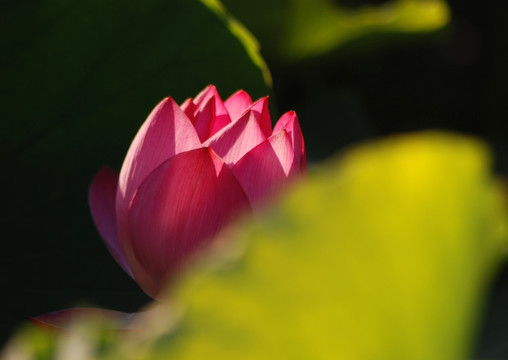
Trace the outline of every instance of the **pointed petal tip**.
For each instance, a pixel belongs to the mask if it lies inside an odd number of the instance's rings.
[[[269,96],[266,96],[262,97],[253,102],[252,105],[253,106],[259,103],[269,102]]]
[[[217,92],[217,89],[215,85],[210,83],[195,97],[196,99],[199,95],[207,93],[211,91]]]
[[[192,104],[193,106],[193,99],[194,98],[190,97],[186,99],[185,99],[180,106],[181,109],[183,110],[187,108]]]
[[[194,114],[197,108],[195,104],[194,103],[192,98],[187,98],[180,106],[180,108],[190,121],[194,124],[195,121]]]
[[[107,165],[103,165],[99,171],[98,173],[100,173],[104,171],[105,172],[117,172],[114,169]]]
[[[171,96],[167,96],[163,98],[159,103],[160,104],[169,102],[173,101],[174,102],[173,98]]]
[[[103,165],[100,169],[94,176],[92,182],[90,186],[91,187],[94,182],[103,177],[114,176],[112,175],[118,176],[118,172],[113,169],[109,166],[107,165]]]
[[[212,91],[216,92],[216,88],[213,84],[209,84],[194,97],[194,104],[199,105],[203,100],[207,94],[211,91]]]
[[[272,129],[271,118],[269,109],[269,105],[268,96],[266,96],[259,99],[251,105],[250,110],[257,114],[256,118],[264,134],[267,139],[272,133]]]
[[[161,163],[177,153],[199,147],[201,143],[192,123],[185,113],[179,107],[172,97],[168,96],[161,101],[151,112],[137,133],[128,151],[120,172],[119,185],[119,190],[117,198],[117,216],[124,218],[135,191],[144,178]]]
[[[166,107],[171,106],[174,112],[175,111],[181,111],[180,105],[170,96],[166,96],[168,97],[163,98],[153,109],[150,114],[149,114],[145,120],[153,119],[156,114],[166,110]]]
[[[253,109],[247,111],[237,120],[229,124],[220,131],[216,133],[203,143],[203,146],[212,148],[219,157],[229,166],[233,166],[242,156],[267,138],[260,124],[259,117]]]
[[[233,94],[225,101],[224,100],[224,105],[228,112],[232,121],[236,121],[245,111],[251,107],[253,103],[252,99],[248,93],[243,90],[239,90]]]
[[[232,122],[229,114],[221,97],[214,85],[210,85],[202,91],[195,97],[194,102],[197,108],[201,110],[205,103],[209,101],[210,98],[213,98],[215,103],[215,119],[211,125],[210,132],[209,136],[211,136],[223,128],[228,124]]]
[[[230,97],[227,99],[232,98],[239,95],[245,96],[249,96],[250,98],[250,96],[245,90],[241,89],[238,90],[232,94],[231,93]]]

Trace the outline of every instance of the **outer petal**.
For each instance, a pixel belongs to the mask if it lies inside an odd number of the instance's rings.
[[[136,279],[145,292],[155,298],[169,278],[181,269],[188,257],[205,244],[222,228],[243,210],[250,208],[245,194],[240,185],[229,169],[211,149],[202,148],[180,154],[166,161],[147,178],[139,188],[133,201],[129,214],[129,231],[132,248],[136,258],[137,266],[132,267]]]
[[[233,173],[240,183],[245,191],[254,209],[258,209],[263,205],[263,201],[267,199],[283,186],[288,180],[295,159],[290,138],[285,130],[281,130],[247,153],[232,169]]]
[[[71,308],[48,313],[31,318],[32,323],[42,330],[60,331],[61,330],[69,330],[73,323],[75,321],[87,319],[96,319],[100,321],[107,321],[108,326],[112,326],[111,330],[133,330],[130,325],[135,314],[97,308]]]
[[[204,143],[203,146],[209,146],[223,159],[226,164],[231,167],[244,155],[253,148],[267,139],[259,125],[257,113],[252,110],[247,112],[239,119],[235,122],[230,124],[217,133]]]
[[[223,102],[219,95],[215,86],[210,85],[203,90],[200,94],[198,94],[194,100],[195,105],[198,109],[197,112],[201,111],[209,99],[213,98],[215,102],[215,109],[216,113],[215,120],[213,124],[211,124],[209,136],[213,135],[224,127],[231,123],[231,119]],[[194,115],[196,117],[196,111]]]
[[[105,242],[109,251],[124,270],[132,277],[132,272],[122,252],[118,238],[116,213],[115,206],[115,199],[117,190],[118,178],[118,173],[108,167],[103,167],[96,175],[90,187],[88,196],[89,204],[94,222],[99,233]]]
[[[252,104],[251,109],[254,112],[265,137],[269,137],[272,133],[271,119],[268,106],[268,97],[265,97],[258,100]]]
[[[290,111],[281,116],[281,117],[273,129],[273,134],[285,128],[291,139],[295,155],[296,163],[299,168],[296,170],[302,171],[306,171],[306,156],[304,140],[296,113],[294,111]]]
[[[126,258],[130,261],[126,245],[128,241],[126,231],[128,209],[135,192],[143,180],[157,167],[163,162],[178,153],[200,147],[201,143],[191,122],[174,101],[168,97],[159,103],[146,120],[138,132],[130,147],[121,169],[116,199],[116,208],[118,224],[119,239]]]
[[[252,100],[250,96],[243,90],[239,90],[229,97],[224,103],[225,106],[229,114],[232,121],[237,120],[252,104]]]

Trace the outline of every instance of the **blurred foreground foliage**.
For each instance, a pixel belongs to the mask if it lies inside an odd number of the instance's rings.
[[[246,221],[225,233],[212,250],[169,293],[169,302],[139,316],[136,330],[111,334],[90,320],[76,323],[58,337],[27,327],[11,340],[2,359],[259,359],[351,359],[460,360],[470,358],[476,341],[478,321],[490,281],[504,259],[508,238],[508,217],[504,185],[492,175],[490,150],[476,139],[448,133],[424,132],[384,139],[355,147],[319,168],[259,219]]]
[[[386,46],[389,37],[429,33],[440,29],[448,23],[450,17],[449,8],[444,0],[391,0],[379,5],[372,4],[353,7],[347,5],[348,1],[326,0],[250,0],[246,1],[222,0],[227,8],[252,31],[262,45],[262,51],[268,60],[281,63],[295,62],[310,58],[314,58],[335,51],[353,42],[373,37],[377,41],[363,42],[363,46]]]

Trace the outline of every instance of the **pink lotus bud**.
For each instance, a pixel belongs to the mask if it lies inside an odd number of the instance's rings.
[[[89,202],[95,224],[111,253],[126,272],[132,276],[149,296],[155,297],[167,281],[182,267],[188,256],[208,242],[225,226],[243,211],[258,211],[263,203],[282,188],[293,178],[306,170],[306,158],[303,138],[296,114],[292,110],[283,115],[272,130],[267,96],[253,103],[247,92],[240,90],[223,102],[214,86],[210,85],[193,99],[188,99],[180,106],[170,97],[164,99],[155,107],[134,138],[119,174],[105,166],[95,177],[89,191]]]

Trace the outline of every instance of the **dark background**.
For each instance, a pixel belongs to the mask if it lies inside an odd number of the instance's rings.
[[[3,48],[12,52],[2,54],[2,103],[3,197],[4,213],[2,220],[4,250],[0,254],[0,261],[3,316],[0,331],[2,341],[26,317],[80,304],[86,304],[132,312],[150,300],[111,258],[96,232],[86,207],[86,189],[95,171],[105,163],[119,169],[128,145],[138,126],[158,100],[168,94],[178,93],[178,101],[195,94],[209,82],[217,84],[224,97],[242,86],[257,98],[267,91],[260,82],[258,73],[251,76],[238,71],[225,80],[219,76],[205,80],[206,74],[186,82],[170,71],[165,74],[163,65],[149,64],[160,69],[152,74],[148,86],[142,78],[129,77],[129,83],[118,80],[130,71],[128,67],[115,75],[110,69],[130,58],[132,69],[138,69],[139,50],[133,53],[108,50],[110,45],[145,32],[148,21],[136,25],[137,10],[125,9],[130,31],[118,35],[106,20],[99,23],[112,28],[100,30],[89,46],[96,49],[98,39],[111,32],[111,39],[100,43],[105,49],[93,67],[84,71],[72,94],[55,90],[51,84],[55,77],[64,78],[78,70],[55,71],[46,79],[36,71],[52,66],[42,64],[22,67],[19,60],[26,49],[33,31],[47,31],[60,22],[49,16],[41,18],[30,6],[38,7],[39,2],[32,1],[22,6],[6,3],[7,12],[0,12]],[[448,2],[452,15],[450,24],[438,32],[417,36],[391,35],[361,39],[324,56],[293,63],[284,63],[265,54],[273,77],[273,106],[282,113],[293,108],[300,118],[305,137],[310,161],[318,161],[352,144],[388,134],[433,128],[452,130],[480,136],[490,143],[495,151],[495,169],[500,174],[508,176],[508,31],[505,18],[508,10],[505,1],[483,3],[453,0]],[[492,287],[478,345],[478,358],[489,357],[508,358],[508,267],[502,270]],[[37,118],[47,119],[55,112],[44,103],[50,95],[66,102],[57,119],[51,119],[38,128]],[[139,104],[125,112],[121,112],[123,98],[133,99],[131,92],[135,92]],[[384,1],[336,1],[352,8],[368,4],[382,4]],[[204,12],[201,19],[193,18],[183,32],[192,30],[192,23],[206,21],[219,28]],[[109,125],[105,122],[110,118],[125,119],[127,125],[117,134],[118,121]],[[50,133],[46,124],[64,124],[68,116],[77,119],[72,125],[52,126]],[[75,19],[100,15],[80,9]],[[80,121],[95,119],[94,127],[80,127]],[[167,60],[171,56],[169,51],[150,56]],[[73,34],[64,34],[58,41],[67,45]],[[31,43],[29,49],[40,47],[38,55],[44,57],[44,46]],[[69,134],[87,135],[61,142]],[[193,53],[188,57],[210,65],[209,59],[197,59]],[[112,62],[110,67],[100,65],[101,59]],[[140,86],[150,89],[145,92],[134,91]],[[14,127],[11,122],[23,122],[23,127]],[[94,147],[86,143],[93,135]],[[175,14],[175,9],[159,8],[168,12]],[[373,43],[387,44],[382,46],[365,46]],[[211,65],[216,74],[225,74]],[[190,37],[196,40],[201,34],[195,33]],[[74,46],[71,50],[79,51],[83,46]],[[53,52],[49,60],[59,59]],[[33,28],[20,30],[22,24]],[[20,73],[28,74],[20,80]]]

